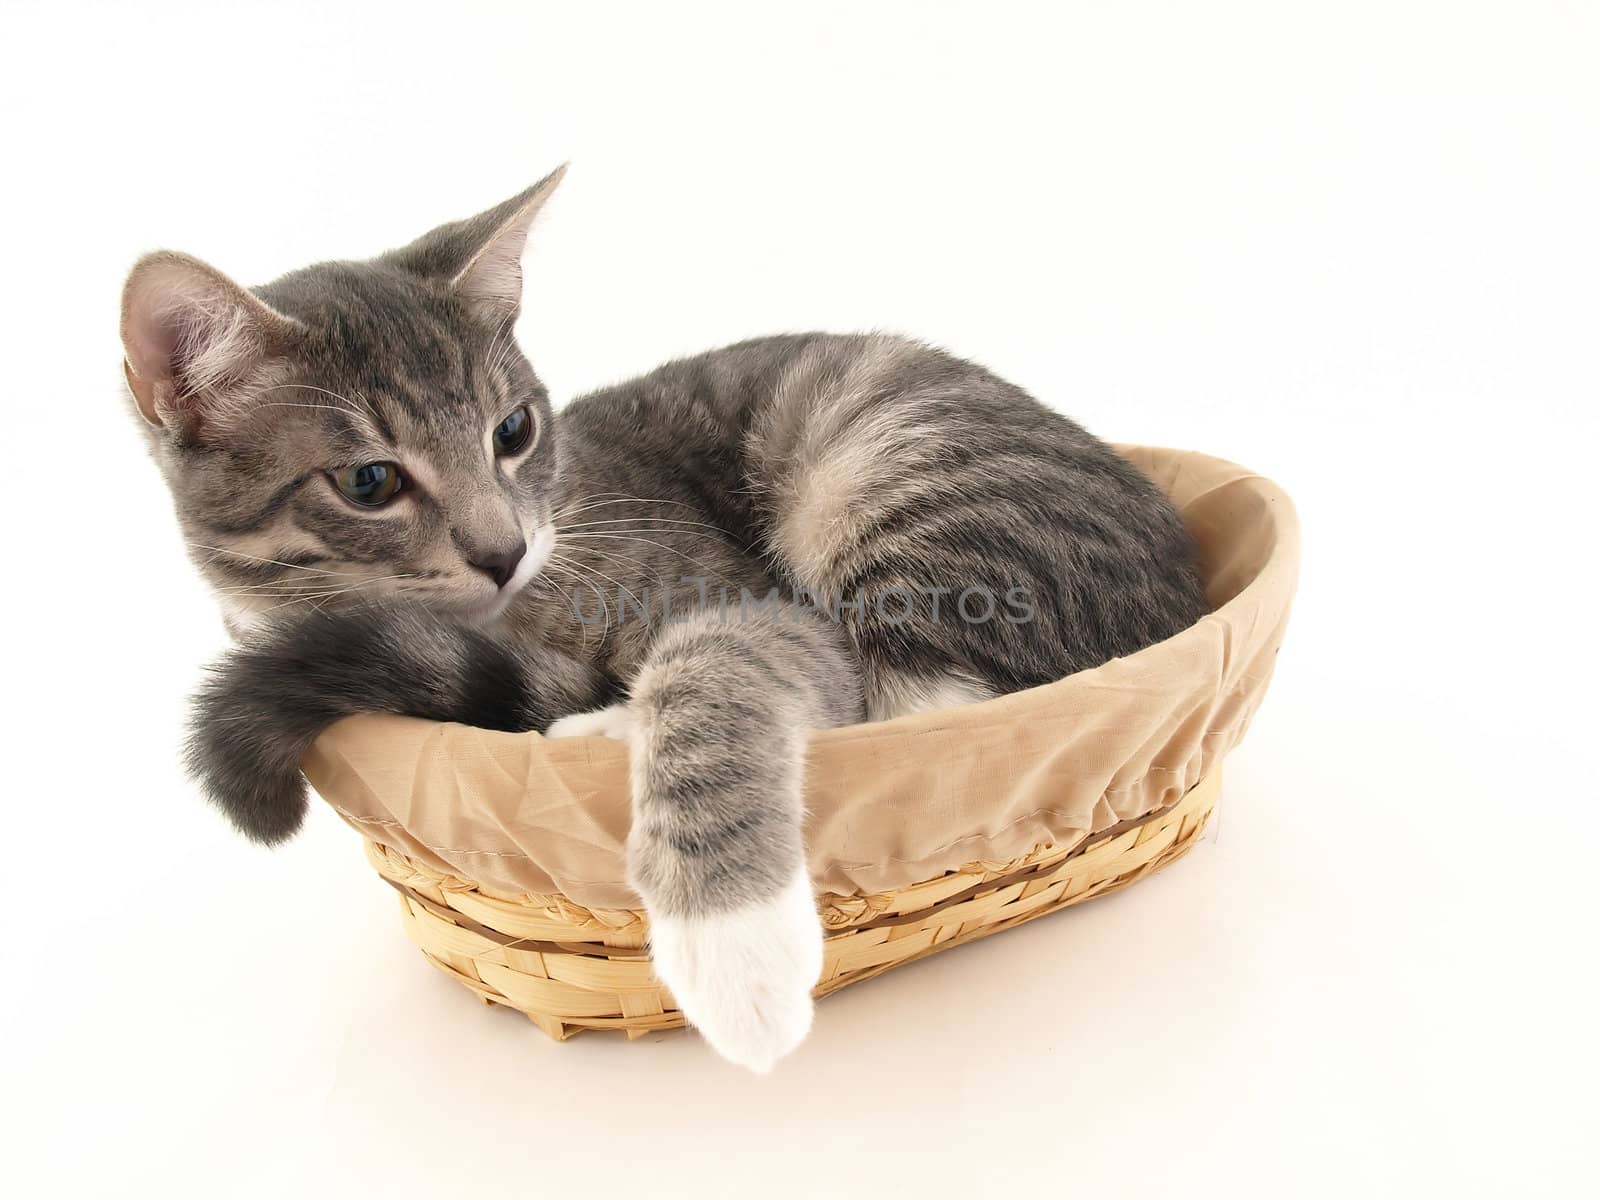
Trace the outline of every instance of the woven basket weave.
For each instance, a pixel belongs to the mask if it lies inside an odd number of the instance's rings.
[[[377,843],[366,842],[368,860],[399,893],[405,929],[430,962],[486,1001],[522,1011],[543,1031],[560,1041],[588,1029],[622,1030],[631,1038],[684,1025],[684,1018],[653,973],[646,952],[649,931],[643,912],[631,909],[589,910],[558,897],[529,897],[515,901],[486,896],[471,883],[433,871]],[[1123,887],[1179,857],[1195,843],[1215,806],[1221,772],[1212,772],[1174,804],[1066,850],[1046,847],[1010,863],[973,863],[938,878],[888,894],[820,897],[820,912],[825,929],[824,968],[814,994],[819,997],[917,959],[998,932]]]

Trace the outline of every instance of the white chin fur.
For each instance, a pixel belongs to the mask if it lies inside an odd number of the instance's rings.
[[[486,624],[495,620],[505,613],[520,592],[532,581],[552,555],[556,538],[553,525],[545,524],[537,529],[510,580],[485,602],[462,609],[462,615],[474,623]]]
[[[823,937],[808,877],[803,870],[775,899],[730,912],[689,918],[651,917],[651,950],[654,968],[690,1022],[722,1057],[762,1074],[802,1041],[810,1028],[813,1010],[811,991],[822,971]]]

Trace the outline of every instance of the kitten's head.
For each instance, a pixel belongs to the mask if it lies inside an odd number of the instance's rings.
[[[522,289],[520,261],[530,222],[559,182],[564,167],[521,194],[471,219],[440,227],[410,245],[370,261],[322,263],[248,290],[197,259],[167,251],[148,255],[135,264],[124,288],[122,322],[128,384],[197,564],[236,619],[397,594],[476,620],[497,616],[542,566],[553,546],[555,443],[548,396],[512,337]]]

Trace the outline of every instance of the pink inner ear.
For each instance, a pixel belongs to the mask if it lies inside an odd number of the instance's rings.
[[[147,386],[133,389],[145,416],[159,425],[178,415],[191,432],[238,407],[240,387],[261,363],[273,328],[288,326],[286,321],[242,288],[198,260],[164,252],[137,263],[125,289],[123,331],[125,350],[132,372]]]
[[[531,224],[567,171],[564,164],[528,190],[520,199],[520,205],[512,215],[503,222],[454,280],[454,285],[462,296],[473,303],[494,309],[514,311],[520,306],[523,280],[521,262]]]
[[[183,298],[169,271],[157,267],[148,272],[148,278],[130,280],[123,333],[126,355],[135,372],[146,380],[165,383],[171,381],[176,373],[176,356],[183,337],[185,324]]]

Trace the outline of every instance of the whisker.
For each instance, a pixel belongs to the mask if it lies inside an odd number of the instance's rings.
[[[701,561],[686,553],[651,539],[611,532],[597,533],[580,533],[567,534],[569,541],[577,541],[582,539],[627,540],[651,545],[667,552],[675,554],[706,572],[708,578],[721,582],[727,582],[722,575],[708,567]]]
[[[721,537],[729,537],[727,531],[711,523],[684,519],[647,516],[639,517],[593,520],[556,526],[557,530],[583,528],[596,526],[626,524],[643,521],[666,527],[661,531],[670,532],[698,528],[709,530]]]
[[[546,567],[554,566],[565,573],[580,586],[586,587],[595,594],[600,603],[600,608],[605,624],[601,637],[603,642],[610,630],[609,605],[602,590],[595,584],[587,580],[574,569],[577,565],[573,563],[557,564],[552,561],[546,563]],[[579,622],[585,632],[583,645],[587,650],[589,622],[583,620],[579,612]]]
[[[270,612],[296,604],[311,601],[317,602],[314,607],[319,608],[329,600],[338,596],[359,590],[369,584],[382,582],[397,578],[410,578],[415,576],[406,575],[402,576],[383,576],[360,580],[348,586],[327,590],[309,592],[289,599],[279,604],[268,606],[264,611]]]
[[[594,508],[629,503],[665,505],[686,508],[693,512],[701,511],[692,504],[670,500],[645,498],[618,492],[601,492],[582,497],[574,498],[586,502],[580,507],[566,506],[556,511],[552,516],[552,520],[571,515]],[[604,497],[616,497],[616,499],[601,499]],[[592,504],[587,501],[597,501]]]
[[[665,593],[671,585],[660,571],[650,571],[650,563],[643,562],[642,558],[631,558],[625,554],[598,554],[598,550],[589,550],[589,554],[597,554],[601,562],[620,570],[618,558],[639,568],[645,578],[646,589],[645,596],[650,595],[650,586],[658,587]],[[595,567],[577,558],[562,558],[562,562],[570,569],[577,565],[594,572]],[[634,603],[638,603],[638,597],[634,597]],[[645,609],[646,613],[651,610]]]
[[[548,587],[553,592],[572,602],[575,614],[579,619],[579,624],[583,631],[583,649],[587,651],[589,636],[589,622],[582,620],[581,612],[577,609],[575,598],[565,593],[543,574],[543,570],[556,570],[580,587],[593,591],[599,600],[602,612],[606,619],[606,633],[609,633],[609,614],[604,595],[596,585],[587,581],[575,571],[565,564],[559,563],[553,559],[546,562],[545,567],[533,582],[540,586]]]
[[[215,554],[227,555],[248,561],[274,565],[321,575],[354,575],[349,572],[342,572],[290,563],[274,559],[251,555],[239,551],[189,541],[185,543],[196,549],[209,551]]]
[[[354,400],[324,387],[301,383],[283,383],[269,386],[251,394],[250,410],[278,407],[297,407],[338,412],[358,419],[366,428],[366,433],[377,441],[386,443],[388,439],[382,436],[381,423],[377,421],[375,412],[363,396],[359,404]],[[346,406],[343,410],[332,405],[304,404],[281,402],[254,403],[260,396],[282,389],[293,389],[308,390],[331,398]]]
[[[513,353],[518,349],[515,337],[515,320],[508,320],[503,325],[490,356],[490,372],[504,373]]]
[[[620,592],[630,597],[642,612],[648,613],[648,606],[634,593],[619,581],[594,567],[585,563],[580,563],[575,560],[569,559],[565,561],[565,565],[583,570],[589,571],[617,587]]]
[[[341,586],[333,586],[332,580],[306,581],[303,587],[292,584],[249,586],[215,589],[219,594],[238,599],[256,598],[263,599],[286,599],[289,603],[313,599],[324,600],[356,590],[371,584],[419,577],[414,573],[407,573],[363,577],[350,575],[355,582]]]
[[[590,521],[555,527],[558,537],[572,538],[606,534],[621,536],[634,534],[657,533],[686,536],[719,541],[742,553],[755,554],[757,548],[740,542],[730,534],[712,525],[705,525],[703,529],[699,528],[703,523],[669,522],[665,519],[645,517],[641,520],[656,522],[650,525],[638,525],[623,521]]]
[[[332,405],[303,402],[273,401],[255,404],[251,407],[261,409],[279,407],[293,407],[307,409],[338,412],[343,413],[347,411]]]
[[[291,389],[309,390],[340,401],[353,408],[357,407],[355,401],[329,389],[314,385],[299,383],[281,383],[261,389],[253,394],[259,396],[278,390]]]

